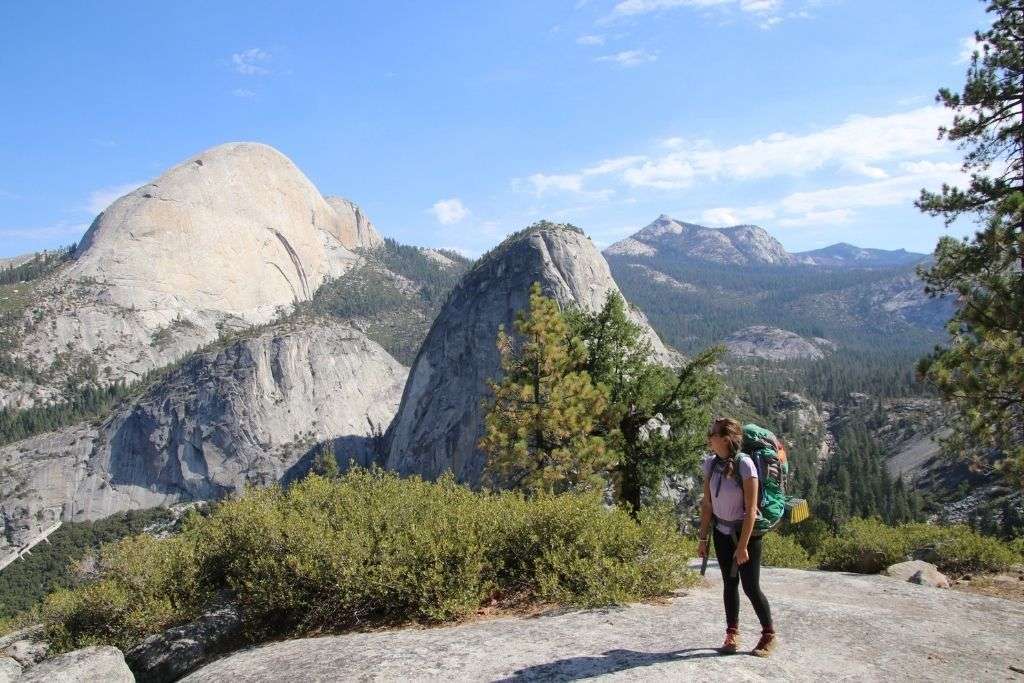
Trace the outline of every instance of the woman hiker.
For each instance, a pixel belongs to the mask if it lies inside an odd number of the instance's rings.
[[[757,514],[758,476],[755,464],[747,454],[742,453],[742,429],[737,421],[727,418],[715,418],[708,432],[708,445],[713,454],[708,456],[703,463],[704,483],[698,551],[701,558],[707,555],[709,529],[713,534],[714,546],[724,583],[723,593],[727,627],[725,640],[720,652],[733,654],[738,650],[739,600],[738,586],[742,582],[744,592],[749,599],[762,627],[762,636],[751,653],[765,658],[774,650],[776,640],[768,601],[760,589],[759,578],[763,538],[752,535]],[[738,564],[738,572],[733,569]]]

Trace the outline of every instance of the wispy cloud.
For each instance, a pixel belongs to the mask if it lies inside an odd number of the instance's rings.
[[[885,171],[877,167],[877,163],[937,153],[946,148],[936,140],[936,128],[949,122],[949,111],[939,106],[928,106],[901,113],[882,116],[852,116],[840,124],[807,134],[774,133],[764,138],[727,148],[718,148],[706,141],[682,143],[667,154],[626,170],[624,180],[632,186],[671,189],[687,187],[697,178],[755,179],[786,175],[798,175],[832,166],[873,178],[884,177]]]
[[[255,97],[256,93],[252,90],[244,88],[237,88],[231,91],[232,95],[239,98],[248,99]]]
[[[574,193],[584,195],[591,199],[607,199],[615,192],[610,189],[587,191],[584,187],[584,181],[586,177],[613,174],[624,170],[646,159],[646,157],[639,155],[628,156],[604,159],[591,166],[585,168],[577,173],[565,174],[549,174],[539,173],[531,175],[524,179],[513,179],[513,189],[531,191],[538,197],[550,193]]]
[[[271,59],[271,54],[268,52],[259,48],[251,48],[231,55],[231,63],[234,70],[240,74],[253,76],[266,75],[271,74],[270,70],[266,65]]]
[[[988,45],[988,41],[978,41],[974,35],[961,39],[960,45],[960,51],[957,60],[953,63],[960,64],[964,64],[969,62],[975,53],[984,54],[984,48]]]
[[[685,7],[700,10],[714,10],[728,12],[736,10],[759,19],[761,28],[770,28],[782,21],[783,0],[619,0],[608,15],[598,23],[607,23],[626,17],[633,17]],[[808,17],[805,11],[788,16]]]
[[[609,157],[570,173],[537,173],[518,183],[538,196],[561,193],[573,198],[612,197],[626,203],[642,191],[666,192],[687,189],[697,184],[763,181],[789,177],[801,178],[801,185],[821,188],[783,194],[781,190],[775,198],[744,206],[713,206],[697,213],[703,222],[714,226],[769,222],[780,227],[840,225],[854,220],[860,209],[911,204],[923,187],[939,187],[943,182],[962,183],[964,179],[959,163],[949,161],[950,145],[937,139],[936,128],[949,123],[950,113],[944,107],[928,106],[902,112],[877,116],[853,115],[835,125],[804,133],[779,132],[751,141],[724,147],[707,140],[670,137],[655,141],[655,153]]]
[[[790,193],[773,202],[742,207],[718,207],[702,211],[701,219],[714,226],[731,225],[748,222],[770,221],[779,227],[832,226],[850,222],[856,215],[857,210],[901,205],[908,206],[917,198],[922,187],[938,187],[943,183],[960,184],[967,180],[958,163],[921,160],[900,163],[891,177],[875,181],[829,187],[816,190]]]
[[[604,62],[613,62],[618,64],[623,67],[633,67],[652,62],[657,61],[657,55],[641,49],[621,51],[614,54],[597,57],[595,61]]]
[[[590,46],[597,45],[602,45],[606,42],[604,36],[600,35],[584,35],[579,37],[575,40],[577,44]]]
[[[451,198],[449,199],[440,200],[433,205],[430,210],[441,224],[446,225],[452,224],[460,221],[466,218],[470,213],[469,209],[465,207],[459,198]]]
[[[89,195],[83,210],[95,215],[105,210],[109,205],[122,196],[136,189],[148,181],[136,181],[134,182],[126,183],[113,186],[109,186],[92,191]]]

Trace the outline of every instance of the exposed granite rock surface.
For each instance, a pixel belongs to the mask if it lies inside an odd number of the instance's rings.
[[[103,646],[99,647],[89,647],[67,653],[33,666],[25,671],[24,675],[18,679],[19,683],[80,683],[91,682],[116,683],[134,683],[135,678],[126,664],[122,652],[114,647]]]
[[[804,681],[839,680],[1005,680],[1016,675],[1009,667],[1024,668],[1024,656],[1018,644],[1024,624],[1024,604],[958,592],[922,587],[877,576],[767,568],[762,571],[762,588],[770,600],[780,643],[774,656],[767,659],[743,655],[755,644],[759,629],[746,601],[741,605],[741,654],[727,657],[716,653],[724,632],[719,572],[712,561],[708,571],[711,587],[695,589],[672,599],[667,605],[635,605],[611,609],[563,612],[534,618],[506,618],[443,628],[398,630],[285,641],[243,651],[207,665],[184,679],[192,683],[282,680],[475,680],[500,681],[601,680]]]
[[[110,204],[95,220],[75,251],[74,259],[41,282],[20,323],[13,357],[42,372],[45,378],[33,384],[0,381],[0,405],[28,405],[51,396],[78,367],[95,363],[98,383],[136,379],[149,370],[169,364],[218,336],[220,330],[267,322],[296,302],[307,300],[327,278],[340,276],[362,260],[354,250],[379,246],[383,241],[357,205],[341,198],[326,199],[288,158],[268,145],[230,142],[199,153]]]
[[[722,228],[712,228],[675,220],[664,214],[653,222],[633,235],[610,246],[604,252],[609,255],[652,256],[656,254],[672,253],[694,259],[734,265],[759,264],[795,264],[798,260],[788,253],[782,245],[764,229],[753,225],[740,225]]]
[[[804,359],[820,359],[825,357],[826,353],[833,351],[836,345],[825,339],[815,338],[809,340],[789,331],[762,325],[755,325],[733,332],[722,341],[731,355],[740,358],[760,358],[773,361]]]
[[[362,333],[345,323],[305,319],[273,327],[220,349],[197,354],[118,409],[100,425],[83,423],[0,447],[0,554],[20,546],[58,519],[73,521],[98,519],[123,510],[216,498],[241,491],[246,484],[264,485],[305,473],[313,457],[313,447],[330,440],[343,465],[351,457],[364,464],[373,458],[372,428],[384,430],[396,411],[408,370]]]
[[[527,307],[531,284],[539,281],[545,294],[564,304],[575,303],[591,311],[601,308],[609,292],[618,290],[606,262],[587,236],[576,230],[554,225],[533,230],[506,241],[474,266],[462,279],[434,322],[410,372],[399,411],[389,429],[387,466],[404,474],[416,473],[433,479],[449,468],[459,480],[474,485],[480,481],[486,457],[475,447],[482,433],[484,412],[481,403],[489,393],[485,382],[500,375],[500,359],[495,343],[499,324],[511,332],[516,312]],[[634,309],[631,314],[644,328],[654,348],[655,356],[666,364],[678,363],[678,356],[663,345],[640,312]]]

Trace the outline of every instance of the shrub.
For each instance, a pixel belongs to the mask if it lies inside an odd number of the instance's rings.
[[[815,566],[806,550],[791,536],[774,533],[769,533],[763,538],[762,555],[762,564],[766,566],[803,569],[811,568]]]
[[[890,565],[914,557],[933,563],[943,572],[956,575],[972,572],[994,572],[1004,570],[1018,560],[1019,556],[1009,545],[994,538],[981,535],[962,525],[942,526],[919,523],[890,527],[877,520],[851,520],[841,528],[838,534],[824,541],[816,558],[821,568],[875,574]]]
[[[786,524],[781,527],[780,533],[785,536],[790,537],[795,541],[812,557],[818,553],[823,543],[833,535],[831,528],[825,521],[819,518],[814,517],[797,524]]]
[[[190,552],[177,538],[159,540],[146,534],[125,539],[113,545],[105,546],[100,559],[102,579],[75,589],[61,589],[48,596],[41,609],[48,642],[57,651],[107,643],[125,649],[135,643],[140,636],[160,630],[185,619],[191,614],[180,597],[183,590],[194,585],[194,567],[188,563]]]
[[[837,535],[824,540],[815,559],[822,569],[866,573],[876,573],[890,565],[905,560],[907,553],[907,544],[905,539],[897,528],[888,526],[876,519],[853,519],[842,526]]]
[[[934,564],[942,571],[954,575],[960,575],[972,572],[996,572],[1005,570],[1020,558],[1008,544],[995,538],[979,534],[962,525],[948,526],[938,526],[923,524],[911,524],[900,527],[906,538],[910,553]]]
[[[238,500],[221,503],[209,517],[191,516],[181,534],[170,539],[133,538],[105,550],[99,582],[51,595],[43,609],[45,621],[58,650],[105,642],[126,648],[147,634],[195,617],[222,591],[229,591],[245,613],[249,639],[387,623],[452,621],[466,616],[493,599],[547,601],[592,606],[641,599],[671,591],[693,575],[684,568],[691,547],[676,532],[674,520],[666,510],[646,510],[636,522],[623,510],[605,508],[597,495],[568,494],[527,499],[517,493],[479,494],[456,484],[450,476],[436,483],[357,469],[333,481],[313,475],[285,491],[277,487],[249,491]]]

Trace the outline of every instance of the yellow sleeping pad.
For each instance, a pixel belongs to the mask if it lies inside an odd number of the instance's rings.
[[[794,498],[786,501],[787,518],[790,523],[798,523],[810,518],[810,511],[806,500]]]

